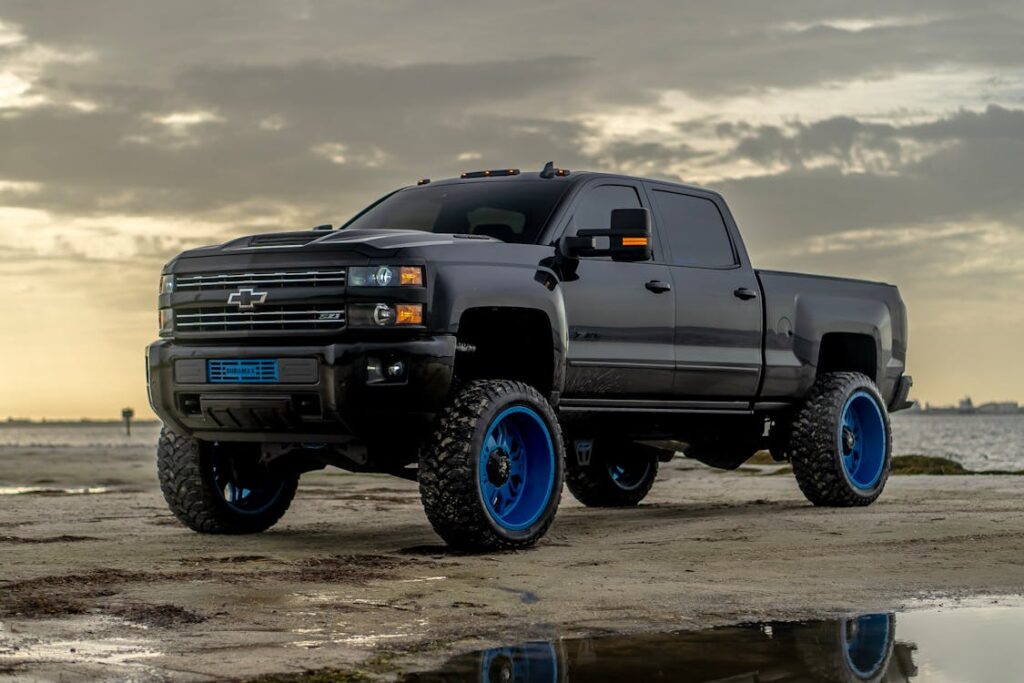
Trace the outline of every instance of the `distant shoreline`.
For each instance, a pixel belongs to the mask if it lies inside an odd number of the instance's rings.
[[[44,419],[40,420],[18,419],[8,419],[0,422],[0,428],[11,427],[71,427],[124,426],[124,420],[92,420],[88,419],[72,420],[52,420]],[[154,419],[132,420],[132,425],[137,427],[154,426],[159,425],[161,421]]]
[[[952,416],[975,417],[1017,417],[1024,416],[1024,411],[1012,412],[979,412],[967,413],[959,412],[954,410],[950,411],[933,410],[931,411],[911,411],[896,413],[902,416]]]

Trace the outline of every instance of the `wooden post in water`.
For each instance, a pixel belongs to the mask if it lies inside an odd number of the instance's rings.
[[[131,435],[131,420],[134,416],[134,411],[131,407],[127,407],[122,410],[122,417],[125,423],[126,434],[129,438]]]

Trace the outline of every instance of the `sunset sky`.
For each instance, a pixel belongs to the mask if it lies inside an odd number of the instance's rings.
[[[147,416],[142,348],[156,336],[155,292],[161,265],[181,249],[252,232],[340,223],[361,206],[396,186],[476,168],[511,167],[538,169],[548,160],[573,169],[606,170],[705,184],[726,194],[756,265],[885,280],[899,284],[910,312],[910,364],[917,399],[947,404],[969,393],[975,401],[1024,397],[1024,2],[937,2],[785,0],[736,2],[366,1],[357,2],[177,0],[173,2],[0,0],[0,417],[116,417],[126,404]]]

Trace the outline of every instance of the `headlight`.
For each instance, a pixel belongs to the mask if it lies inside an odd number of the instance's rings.
[[[173,310],[165,308],[159,310],[158,320],[159,324],[159,332],[160,336],[171,336],[173,333],[174,322],[173,321]]]
[[[404,304],[372,303],[370,304],[351,304],[348,308],[347,324],[351,327],[391,327],[396,326],[423,325],[423,304]]]
[[[348,282],[349,286],[366,287],[419,286],[423,286],[423,268],[419,266],[384,266],[353,267],[349,268]]]
[[[173,273],[168,275],[161,275],[160,281],[159,294],[165,294],[172,293],[174,290],[174,277]]]

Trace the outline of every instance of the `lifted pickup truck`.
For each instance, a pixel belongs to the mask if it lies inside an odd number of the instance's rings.
[[[150,402],[165,424],[158,447],[159,480],[170,508],[185,525],[204,533],[251,533],[271,527],[290,506],[301,473],[332,465],[355,471],[384,472],[418,481],[427,516],[437,533],[452,546],[487,549],[527,546],[543,536],[555,516],[564,480],[575,497],[588,506],[635,506],[648,494],[659,466],[678,452],[717,468],[736,468],[761,448],[791,463],[801,490],[815,505],[852,506],[874,502],[886,483],[892,457],[888,412],[907,407],[906,310],[894,285],[753,269],[729,210],[720,194],[692,186],[600,173],[572,173],[549,164],[538,174],[511,169],[465,173],[463,177],[402,188],[374,202],[341,227],[243,237],[182,253],[163,268],[159,298],[160,339],[147,348]]]

